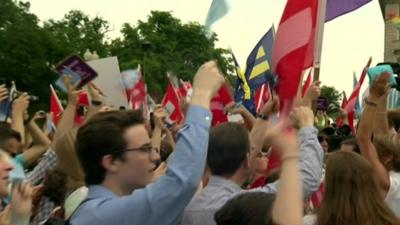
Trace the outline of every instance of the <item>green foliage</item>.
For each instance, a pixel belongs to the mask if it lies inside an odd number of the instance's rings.
[[[337,118],[337,116],[340,110],[340,101],[342,100],[342,96],[340,92],[333,87],[324,85],[324,86],[321,87],[321,96],[325,97],[328,99],[329,105],[327,114],[332,118]]]
[[[109,54],[107,49],[106,34],[109,30],[109,23],[100,17],[90,18],[82,12],[77,10],[72,10],[65,15],[64,18],[59,21],[51,20],[44,22],[43,28],[47,33],[49,35],[54,52],[52,56],[54,59],[59,60],[70,54],[78,54],[82,56],[88,48],[90,51],[96,51],[100,57],[104,57]]]
[[[100,57],[117,56],[120,63],[121,70],[136,68],[138,64],[142,65],[149,90],[151,94],[161,97],[165,90],[167,82],[166,75],[168,71],[184,80],[191,80],[201,64],[208,60],[213,59],[218,61],[221,71],[227,75],[232,73],[233,69],[227,50],[214,47],[217,40],[216,34],[212,34],[211,38],[207,38],[204,26],[197,23],[191,23],[183,24],[179,19],[175,18],[168,12],[153,11],[146,21],[139,21],[134,25],[126,23],[121,30],[122,36],[113,40],[109,39],[107,34],[110,30],[110,24],[99,16],[92,18],[80,11],[74,10],[69,12],[60,20],[52,20],[44,21],[39,27],[39,19],[29,11],[30,4],[14,0],[2,0],[0,7],[0,65],[0,77],[15,81],[19,90],[26,91],[39,96],[42,101],[32,109],[47,109],[49,101],[49,90],[48,85],[58,77],[52,70],[54,65],[64,58],[71,54],[83,55],[87,49],[97,52]]]
[[[25,91],[29,90],[33,94],[38,95],[42,100],[47,98],[48,94],[48,85],[52,80],[53,75],[49,67],[51,47],[49,44],[50,40],[46,33],[38,25],[38,21],[37,17],[29,12],[29,3],[17,3],[10,0],[2,0],[0,7],[1,12],[0,17],[0,77],[10,80],[16,81],[19,90]],[[45,107],[48,103],[43,101],[36,107]]]
[[[111,45],[110,49],[112,55],[117,55],[121,64],[121,69],[134,68],[137,64],[141,64],[144,71],[146,81],[151,93],[158,95],[163,93],[167,83],[166,74],[169,72],[184,80],[192,80],[193,76],[201,64],[210,59],[214,59],[218,61],[221,69],[225,74],[231,73],[233,69],[230,65],[230,59],[225,57],[228,53],[226,49],[215,48],[216,34],[207,39],[205,27],[197,23],[192,23],[182,24],[180,20],[174,17],[168,12],[164,12],[152,11],[147,21],[138,21],[137,25],[124,24],[122,30],[123,38],[114,40]]]

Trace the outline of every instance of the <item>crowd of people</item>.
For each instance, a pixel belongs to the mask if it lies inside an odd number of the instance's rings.
[[[30,97],[28,93],[21,94],[13,100],[9,118],[0,124],[0,193],[1,201],[0,224],[9,225],[69,224],[74,225],[146,224],[159,225],[327,225],[400,225],[400,137],[398,133],[400,111],[387,111],[387,100],[390,89],[388,74],[384,73],[372,81],[355,133],[350,130],[343,111],[341,116],[344,120],[340,126],[330,121],[324,112],[313,112],[313,103],[320,94],[319,82],[314,82],[303,97],[296,97],[289,115],[276,119],[280,109],[280,100],[276,95],[265,103],[260,113],[254,117],[243,105],[231,104],[225,106],[226,113],[241,114],[245,121],[221,123],[212,127],[211,100],[225,82],[215,62],[210,60],[199,68],[193,80],[193,93],[186,105],[184,122],[171,127],[166,125],[167,111],[160,106],[155,107],[151,119],[140,110],[113,109],[108,106],[100,90],[92,85],[87,85],[91,103],[86,113],[84,123],[78,126],[74,121],[77,110],[77,99],[81,91],[72,85],[68,77],[63,78],[68,91],[68,102],[55,131],[39,125],[40,115],[29,116]],[[4,84],[0,84],[0,103],[9,99],[9,90]],[[277,161],[274,169],[268,165],[271,160]]]

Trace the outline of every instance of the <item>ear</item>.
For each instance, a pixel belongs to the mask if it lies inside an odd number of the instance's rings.
[[[116,160],[111,156],[113,155],[106,155],[102,157],[102,163],[101,161],[103,168],[107,171],[111,171],[109,172],[114,173],[118,171],[118,160]]]

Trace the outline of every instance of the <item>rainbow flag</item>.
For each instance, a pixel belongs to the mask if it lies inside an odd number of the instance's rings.
[[[393,22],[391,23],[395,25],[397,29],[400,29],[400,16],[397,16],[390,19],[390,21]]]

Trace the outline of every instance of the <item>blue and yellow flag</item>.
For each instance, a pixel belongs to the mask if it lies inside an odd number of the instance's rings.
[[[257,44],[250,54],[247,59],[247,65],[245,74],[247,82],[251,90],[254,91],[260,86],[266,82],[273,83],[274,79],[271,69],[270,64],[272,56],[272,49],[274,40],[275,32],[273,25],[268,31],[261,39]]]
[[[254,92],[252,92],[248,84],[245,76],[238,63],[235,56],[231,49],[231,53],[235,66],[235,67],[237,78],[235,90],[234,97],[235,102],[243,104],[247,109],[250,112],[255,115],[255,106],[253,98],[254,96]]]

